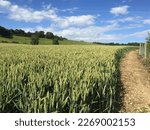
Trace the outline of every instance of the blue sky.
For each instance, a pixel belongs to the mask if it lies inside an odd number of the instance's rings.
[[[82,40],[92,42],[96,41],[99,42],[118,42],[122,43],[133,42],[145,42],[145,38],[147,37],[147,33],[150,32],[150,10],[149,6],[150,4],[150,0],[24,0],[0,0],[0,25],[8,28],[19,29],[23,29],[26,31],[40,31],[42,30],[46,32],[52,32],[55,34],[74,40]]]

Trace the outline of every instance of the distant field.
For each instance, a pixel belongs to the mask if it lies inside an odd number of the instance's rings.
[[[13,38],[12,39],[0,37],[0,43],[10,43],[25,44],[30,44],[30,38],[28,37],[17,36],[13,36]],[[63,40],[65,41],[59,41],[60,45],[86,45],[90,43],[85,42],[75,41],[67,40]],[[42,45],[51,45],[52,44],[52,40],[51,39],[41,38],[40,39],[39,44]]]

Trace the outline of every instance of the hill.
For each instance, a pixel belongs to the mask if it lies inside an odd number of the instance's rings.
[[[9,43],[24,44],[30,44],[31,39],[29,38],[31,37],[16,36],[14,34],[13,38],[8,38],[0,37],[0,43]],[[88,42],[78,41],[66,40],[62,40],[64,41],[59,41],[60,45],[85,45],[90,44]],[[40,37],[39,44],[42,45],[52,45],[52,40],[51,39],[41,38]]]

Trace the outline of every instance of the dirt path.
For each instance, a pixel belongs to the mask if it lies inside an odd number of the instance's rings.
[[[138,51],[131,51],[126,55],[121,64],[121,80],[123,84],[123,88],[125,89],[124,97],[123,101],[124,107],[122,111],[129,112],[150,112],[150,107],[147,105],[150,104],[150,75],[141,62],[138,57]]]

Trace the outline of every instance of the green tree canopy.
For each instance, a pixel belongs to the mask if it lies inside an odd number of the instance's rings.
[[[54,38],[54,34],[51,32],[47,32],[45,37],[48,39],[53,39]]]
[[[146,41],[149,45],[150,43],[150,33],[148,31],[148,38],[147,36]]]
[[[7,38],[12,38],[13,36],[10,30],[7,29],[1,26],[0,27],[0,36]]]

